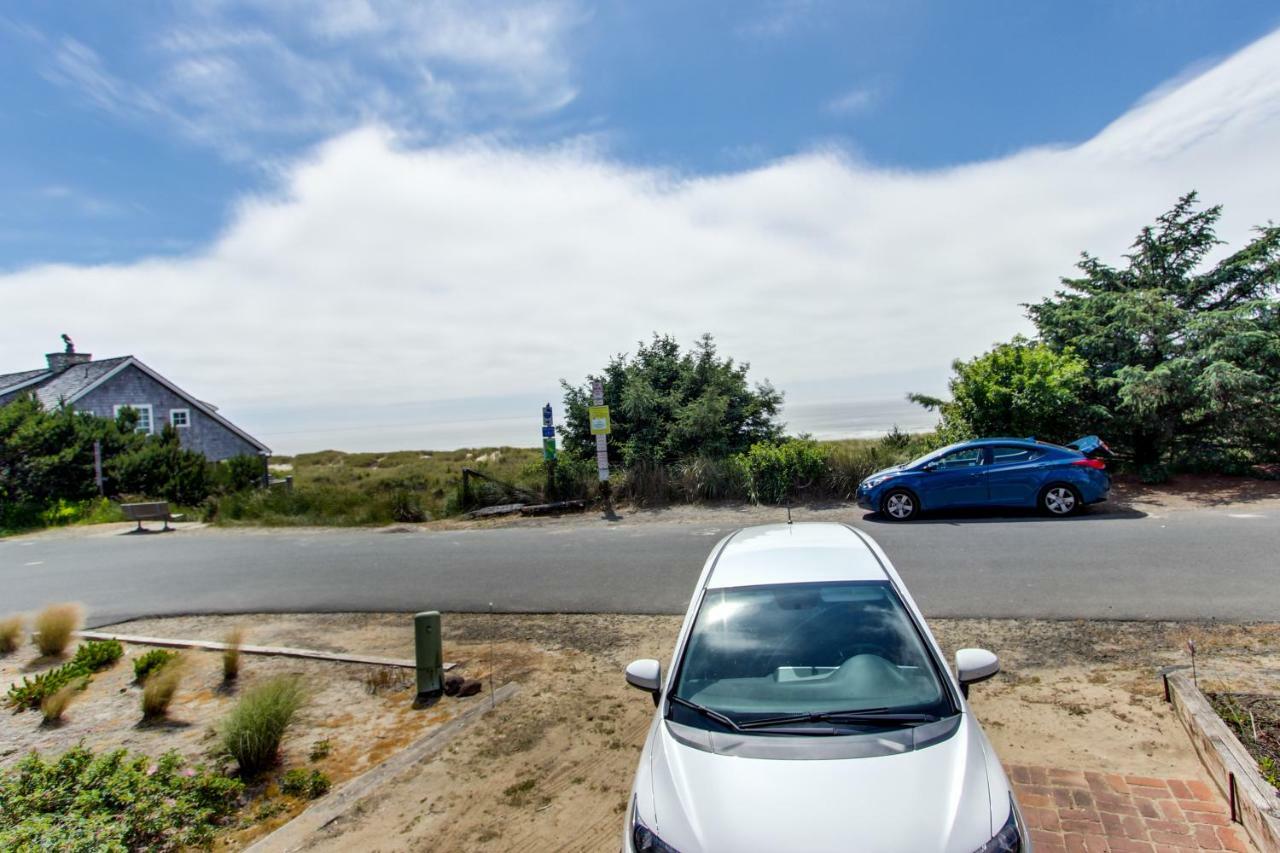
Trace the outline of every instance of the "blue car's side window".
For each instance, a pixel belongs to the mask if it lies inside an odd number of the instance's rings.
[[[1030,448],[1007,446],[998,446],[993,449],[993,465],[1002,465],[1026,463],[1034,461],[1044,455],[1043,451]]]
[[[984,450],[980,447],[957,450],[942,457],[939,461],[937,467],[942,470],[950,470],[977,467],[983,465],[984,455]]]

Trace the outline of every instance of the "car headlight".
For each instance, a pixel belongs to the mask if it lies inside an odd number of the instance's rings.
[[[882,476],[871,477],[863,481],[861,485],[866,489],[872,489],[889,480],[894,475],[880,475]]]
[[[1026,849],[1023,840],[1023,831],[1019,814],[1011,794],[1010,797],[1010,810],[1008,819],[998,833],[989,841],[974,853],[1022,853]]]
[[[637,811],[633,804],[633,820],[631,837],[633,846],[637,853],[680,853],[675,848],[666,843],[641,822]]]

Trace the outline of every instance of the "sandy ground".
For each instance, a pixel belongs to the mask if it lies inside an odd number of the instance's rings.
[[[385,668],[391,682],[371,694],[365,680],[375,667],[242,655],[240,677],[230,689],[223,685],[220,654],[207,652],[186,652],[189,666],[166,720],[158,724],[142,724],[140,706],[141,688],[133,683],[133,659],[149,647],[125,645],[125,656],[108,670],[95,675],[87,689],[75,699],[58,727],[44,727],[39,711],[0,711],[0,767],[12,765],[31,749],[56,754],[82,741],[96,750],[125,748],[155,756],[175,749],[191,761],[209,763],[217,740],[214,728],[244,690],[267,677],[295,673],[303,678],[309,689],[308,700],[284,740],[280,766],[260,784],[251,787],[251,800],[244,815],[278,812],[263,826],[228,838],[233,846],[265,829],[283,822],[305,805],[279,794],[271,783],[291,767],[317,767],[338,784],[369,769],[426,732],[452,717],[464,704],[479,700],[447,700],[426,711],[413,710],[413,671]],[[401,631],[371,628],[393,620],[350,619],[354,636],[343,635],[341,620],[327,619],[323,632],[303,617],[293,622],[287,617],[274,620],[269,632],[258,633],[259,618],[157,619],[128,623],[130,632],[173,638],[220,640],[235,622],[250,626],[246,641],[337,650],[351,645],[371,654],[412,658],[412,636],[406,632],[408,644],[392,642]],[[21,677],[56,666],[61,661],[38,658],[35,648],[29,646],[0,659],[0,694]],[[314,762],[308,760],[313,743],[328,739],[332,749],[327,757]]]
[[[647,697],[625,686],[620,671],[637,656],[669,659],[680,619],[668,616],[551,615],[534,616],[458,614],[444,617],[445,657],[463,660],[473,675],[486,678],[492,643],[496,684],[519,681],[524,690],[465,733],[445,751],[378,793],[360,811],[333,824],[317,850],[615,850],[637,754],[654,710]],[[1158,668],[1187,663],[1186,640],[1196,639],[1201,682],[1274,682],[1280,667],[1280,625],[1233,625],[972,620],[936,620],[932,626],[948,654],[961,646],[982,645],[1001,654],[1003,674],[973,689],[972,703],[1003,761],[1182,778],[1206,778],[1185,736],[1162,699]],[[406,616],[338,615],[243,617],[258,642],[299,644],[391,655],[409,655],[412,639]],[[148,619],[147,630],[215,638],[225,618]],[[336,727],[354,724],[347,715]]]

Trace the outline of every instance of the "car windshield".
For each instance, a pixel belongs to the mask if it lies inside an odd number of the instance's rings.
[[[932,658],[901,600],[887,581],[789,584],[709,590],[703,599],[681,661],[674,695],[685,702],[671,704],[672,715],[694,725],[724,727],[684,703],[694,703],[741,723],[782,715],[872,711],[883,714],[949,715],[954,711]]]
[[[902,467],[907,468],[915,468],[929,461],[940,457],[960,447],[962,443],[957,443],[940,448],[929,452],[907,463]]]

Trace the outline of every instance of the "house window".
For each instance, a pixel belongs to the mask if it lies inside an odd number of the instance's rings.
[[[128,404],[114,406],[114,415],[118,417],[119,413],[126,408],[130,408],[137,412],[138,416],[136,431],[150,434],[154,432],[152,414],[152,404]]]
[[[190,424],[190,414],[188,409],[172,409],[170,412],[170,421],[172,426],[176,428],[187,428]]]

